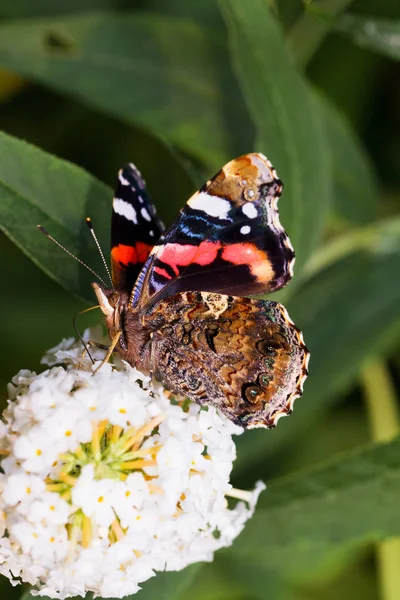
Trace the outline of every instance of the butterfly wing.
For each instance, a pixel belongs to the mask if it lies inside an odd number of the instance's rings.
[[[176,221],[161,237],[151,254],[140,276],[140,286],[133,291],[132,305],[144,307],[169,295],[189,290],[210,291],[232,294],[236,296],[266,293],[279,289],[289,281],[293,273],[294,253],[288,237],[279,220],[277,204],[283,186],[271,164],[262,154],[253,153],[242,156],[230,162],[189,199]]]
[[[189,292],[174,295],[159,302],[144,315],[144,324],[153,330],[151,355],[154,375],[168,389],[201,404],[205,403],[214,405],[227,415],[233,422],[247,428],[275,426],[279,418],[291,412],[294,400],[302,394],[303,386],[307,373],[309,355],[300,332],[294,325],[283,306],[273,301],[240,298],[206,292]]]
[[[153,247],[158,240],[164,228],[162,222],[158,219],[154,205],[150,201],[144,181],[140,173],[133,164],[128,164],[118,173],[118,180],[113,201],[111,228],[111,262],[112,278],[114,286],[117,290],[124,290],[130,293],[137,278]]]

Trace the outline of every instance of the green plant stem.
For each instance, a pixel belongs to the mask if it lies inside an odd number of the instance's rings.
[[[388,442],[398,434],[400,421],[395,389],[388,368],[383,360],[375,359],[365,365],[362,373],[363,385],[373,440],[377,442]],[[398,600],[400,591],[400,539],[394,538],[380,543],[377,550],[382,600]]]
[[[399,432],[400,426],[400,420],[395,389],[388,369],[383,360],[376,359],[365,364],[363,371],[363,381],[366,400],[368,409],[371,431],[373,440],[377,442],[391,441]]]

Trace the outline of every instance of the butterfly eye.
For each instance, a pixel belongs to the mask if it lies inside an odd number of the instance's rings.
[[[112,292],[108,298],[108,301],[110,305],[112,308],[116,308],[119,303],[120,299],[120,294],[117,292]]]

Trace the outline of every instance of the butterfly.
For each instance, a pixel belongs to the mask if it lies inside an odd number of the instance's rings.
[[[235,423],[245,428],[274,427],[280,417],[292,411],[294,400],[302,394],[304,381],[308,374],[309,353],[304,343],[302,334],[290,318],[285,308],[277,302],[246,297],[279,290],[292,278],[295,257],[292,245],[280,222],[277,205],[283,186],[269,160],[260,153],[250,153],[230,161],[189,199],[172,225],[165,230],[149,197],[144,180],[135,166],[131,164],[120,170],[112,206],[111,233],[111,259],[112,289],[96,283],[92,284],[108,327],[113,346],[122,358],[143,373],[150,374],[168,390],[202,405],[214,405]]]

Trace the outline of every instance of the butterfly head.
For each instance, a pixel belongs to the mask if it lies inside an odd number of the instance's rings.
[[[131,307],[129,300],[129,296],[127,292],[106,287],[94,282],[92,284],[100,307],[105,317],[111,341],[118,332],[120,335],[116,350],[121,358],[145,373],[149,372],[151,332],[142,326],[138,312]]]
[[[122,331],[120,342],[121,347],[124,348],[125,344],[124,328],[125,314],[127,310],[128,299],[128,294],[111,288],[107,288],[93,281],[92,286],[94,290],[101,309],[105,316],[106,322],[110,334],[111,340],[117,332]]]

